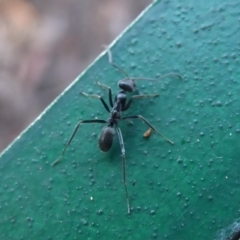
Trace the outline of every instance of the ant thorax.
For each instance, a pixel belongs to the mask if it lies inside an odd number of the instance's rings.
[[[120,113],[124,109],[126,102],[127,96],[125,91],[123,90],[122,90],[115,96],[115,100],[112,112],[115,110]]]
[[[120,101],[121,102],[125,100],[126,100],[127,96],[124,90],[122,90],[116,95],[115,99],[115,103],[116,102]]]
[[[120,111],[115,110],[113,109],[111,113],[111,118],[114,120],[122,118],[121,117]]]

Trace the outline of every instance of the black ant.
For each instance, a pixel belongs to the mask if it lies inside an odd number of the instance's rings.
[[[107,120],[93,119],[95,120],[81,120],[76,126],[70,138],[67,143],[63,149],[61,154],[52,164],[52,166],[56,165],[60,161],[75,135],[78,130],[80,125],[84,123],[104,123],[108,125],[103,128],[99,138],[99,147],[101,151],[106,152],[111,148],[116,130],[118,137],[120,145],[122,157],[123,181],[125,189],[127,204],[127,210],[130,214],[130,207],[127,187],[126,182],[125,150],[124,143],[121,131],[118,125],[118,120],[133,119],[140,119],[149,126],[152,130],[158,134],[171,144],[175,143],[165,137],[152,126],[145,118],[140,115],[135,115],[123,117],[121,116],[123,112],[129,109],[134,99],[141,98],[145,98],[156,97],[160,94],[144,95],[133,95],[127,102],[127,92],[131,92],[135,91],[136,85],[135,80],[146,80],[155,81],[156,79],[140,77],[135,78],[131,78],[125,71],[116,65],[112,61],[112,57],[111,53],[109,49],[107,49],[109,61],[111,65],[123,73],[126,77],[118,82],[118,85],[121,90],[117,94],[115,97],[114,102],[113,101],[111,88],[101,83],[97,82],[98,85],[104,89],[108,90],[109,99],[109,103],[111,107],[111,111],[108,105],[102,97],[98,95],[81,92],[81,94],[87,97],[97,98],[100,99],[105,109],[109,112],[110,116]],[[162,76],[160,78],[171,76],[176,76],[180,78],[182,77],[178,74],[174,73],[170,73]]]

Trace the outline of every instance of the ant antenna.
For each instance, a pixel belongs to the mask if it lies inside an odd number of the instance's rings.
[[[171,76],[176,76],[182,80],[182,76],[176,73],[167,73],[169,74],[165,74],[157,78],[149,78],[139,77],[135,77],[132,79],[137,80],[147,80],[154,81],[164,78]]]
[[[106,50],[108,55],[108,59],[110,64],[124,74],[128,79],[137,80],[143,80],[156,81],[156,80],[171,76],[176,76],[182,80],[182,79],[181,75],[180,75],[176,73],[171,73],[165,74],[161,76],[158,78],[153,78],[137,77],[131,78],[127,73],[126,71],[125,71],[121,68],[115,64],[113,62],[112,58],[112,54],[109,48],[107,47],[109,46],[104,45],[103,46]]]
[[[133,80],[145,80],[154,81],[164,78],[171,76],[176,76],[181,79],[182,79],[181,75],[180,75],[176,73],[168,73],[170,74],[166,74],[161,76],[157,78],[152,78],[138,77],[134,77]]]
[[[156,79],[160,79],[171,76],[177,76],[178,78],[182,80],[183,79],[181,75],[176,73],[167,73],[169,74],[165,74]]]
[[[103,47],[106,49],[106,50],[108,54],[108,59],[110,64],[114,67],[120,71],[128,78],[130,78],[130,76],[126,73],[128,72],[126,72],[121,68],[117,66],[117,65],[113,63],[112,59],[112,55],[110,49],[106,46]]]

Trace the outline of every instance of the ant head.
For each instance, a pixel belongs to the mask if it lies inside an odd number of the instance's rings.
[[[118,84],[119,88],[123,90],[124,91],[131,92],[135,91],[136,85],[135,81],[133,80],[135,79],[132,79],[128,77],[129,78],[125,78],[119,81]]]

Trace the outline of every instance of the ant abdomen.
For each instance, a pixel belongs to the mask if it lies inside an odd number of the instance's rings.
[[[101,151],[105,152],[109,151],[110,147],[111,148],[113,141],[115,132],[113,127],[107,126],[103,128],[101,133],[99,137],[99,147]]]

